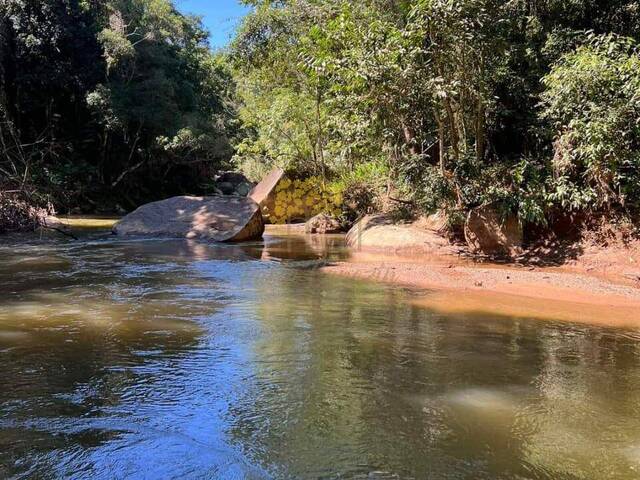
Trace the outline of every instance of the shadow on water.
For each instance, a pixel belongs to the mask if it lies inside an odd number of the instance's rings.
[[[0,478],[315,478],[558,479],[637,478],[640,470],[640,346],[638,332],[486,315],[442,315],[414,305],[407,290],[323,275],[312,266],[346,256],[340,237],[286,237],[239,245],[216,245],[184,241],[120,241],[101,234],[88,234],[80,242],[8,241],[0,247]]]

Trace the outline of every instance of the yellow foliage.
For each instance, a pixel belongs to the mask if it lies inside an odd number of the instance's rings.
[[[279,183],[278,187],[282,190],[286,190],[291,184],[292,183],[290,179],[284,178]]]
[[[264,213],[272,223],[281,224],[288,222],[294,219],[308,219],[319,213],[326,213],[337,217],[341,215],[343,199],[341,194],[326,187],[319,177],[311,177],[303,180],[282,179],[275,188],[275,200],[273,206],[266,208]]]

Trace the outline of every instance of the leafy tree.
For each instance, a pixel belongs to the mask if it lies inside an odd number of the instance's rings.
[[[57,205],[95,207],[131,206],[175,193],[204,191],[208,179],[231,159],[255,179],[276,164],[301,177],[317,176],[341,191],[361,211],[382,207],[398,198],[428,212],[443,208],[458,214],[487,203],[519,215],[524,222],[545,222],[556,210],[637,214],[640,210],[638,166],[638,43],[640,39],[640,1],[550,0],[542,2],[522,0],[245,0],[251,8],[227,53],[212,54],[201,21],[181,14],[171,0],[5,0],[0,6],[0,188],[50,195]]]
[[[585,58],[584,39],[621,35],[638,41],[640,6],[636,1],[597,2],[590,0],[532,2],[528,1],[466,0],[452,2],[444,0],[327,0],[255,1],[247,2],[255,8],[245,20],[230,51],[239,85],[240,114],[245,121],[245,138],[236,152],[239,164],[261,172],[275,162],[299,173],[317,173],[346,187],[361,165],[384,165],[383,169],[361,171],[386,171],[386,195],[403,194],[426,212],[441,208],[461,212],[486,203],[518,214],[524,222],[545,222],[549,213],[559,209],[636,208],[637,173],[633,85],[635,80],[628,80],[636,66],[627,56],[610,58],[602,66],[593,59],[591,71],[573,72]],[[558,157],[571,155],[570,170],[559,169]],[[603,63],[611,41],[596,54]],[[377,193],[379,181],[365,181]],[[611,97],[604,93],[620,90],[627,93]],[[571,93],[562,87],[580,82]],[[586,86],[593,81],[599,93]]]
[[[100,171],[102,176],[113,188],[118,186],[132,173],[142,168],[154,171],[153,180],[160,183],[169,171],[179,165],[200,162],[219,162],[230,156],[230,147],[225,132],[226,105],[221,95],[227,78],[223,67],[209,52],[205,33],[196,19],[183,16],[177,12],[172,4],[164,0],[120,0],[108,3],[103,19],[104,27],[98,35],[107,65],[105,80],[87,95],[87,103],[93,109],[95,121],[102,127],[101,140]]]
[[[633,39],[611,35],[599,36],[591,35],[587,44],[564,56],[543,80],[546,90],[543,95],[544,106],[543,117],[551,122],[555,132],[552,199],[573,210],[590,209],[638,208],[640,199],[640,89],[640,53],[638,44]]]
[[[2,186],[49,193],[59,205],[82,205],[89,209],[120,204],[131,208],[144,201],[183,191],[198,191],[211,175],[226,163],[232,154],[229,138],[234,135],[237,123],[231,100],[233,80],[225,63],[210,51],[206,34],[199,19],[181,15],[170,0],[9,0],[0,4],[2,41],[0,98],[2,102]]]

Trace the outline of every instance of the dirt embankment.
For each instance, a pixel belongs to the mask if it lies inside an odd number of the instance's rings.
[[[516,260],[499,262],[468,255],[462,248],[455,251],[449,246],[434,248],[428,251],[386,254],[381,249],[352,247],[350,260],[324,267],[324,272],[429,290],[417,303],[440,312],[461,313],[484,313],[630,327],[640,327],[640,241],[624,245],[599,246],[586,243],[559,244],[541,249],[526,251]]]

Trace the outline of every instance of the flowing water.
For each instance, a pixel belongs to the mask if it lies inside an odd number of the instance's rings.
[[[353,478],[379,479],[640,479],[640,333],[632,331],[484,315],[445,316],[416,306],[410,301],[418,292],[324,275],[315,266],[347,255],[337,239],[269,238],[264,242],[234,246],[170,240],[120,241],[102,233],[84,233],[80,240],[21,237],[5,238],[0,245],[0,478],[173,479]]]

